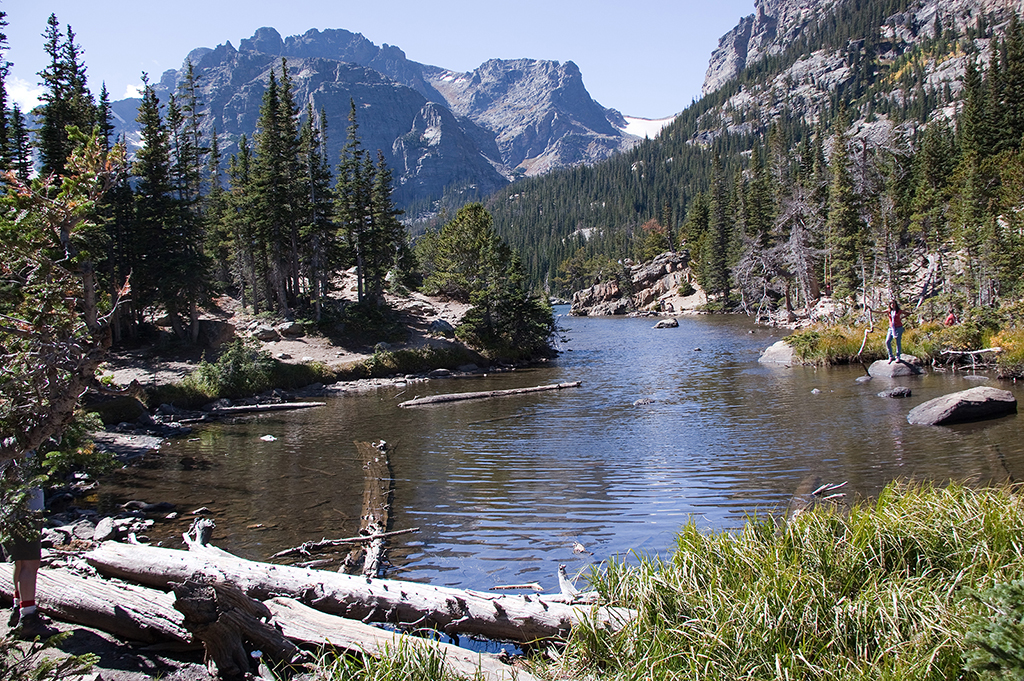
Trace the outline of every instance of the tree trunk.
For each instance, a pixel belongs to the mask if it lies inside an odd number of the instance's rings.
[[[521,642],[566,637],[574,625],[585,619],[592,620],[611,631],[619,629],[635,616],[635,612],[621,608],[576,606],[553,602],[538,595],[499,595],[392,580],[380,580],[309,569],[261,563],[238,558],[212,547],[196,547],[189,552],[148,546],[129,546],[113,542],[105,542],[86,555],[87,560],[102,573],[160,588],[192,578],[215,579],[236,585],[252,597],[262,600],[279,595],[295,598],[322,611],[364,621],[388,622],[402,626],[436,629],[452,635],[461,634]]]
[[[482,678],[486,681],[532,681],[537,678],[528,672],[503,663],[498,655],[472,652],[454,645],[439,642],[427,637],[413,637],[371,626],[355,621],[324,614],[292,599],[277,597],[264,602],[273,614],[273,622],[280,627],[284,636],[293,641],[311,646],[321,647],[327,645],[347,651],[378,657],[394,654],[395,650],[415,648],[438,651],[443,657],[450,672],[468,678]]]
[[[166,592],[137,586],[113,583],[95,579],[85,579],[67,571],[45,569],[38,572],[36,600],[41,611],[57,619],[100,629],[121,638],[150,644],[170,641],[190,644],[191,638],[184,626],[184,617],[173,608],[174,597]],[[0,563],[0,588],[8,598],[13,592],[12,564]]]

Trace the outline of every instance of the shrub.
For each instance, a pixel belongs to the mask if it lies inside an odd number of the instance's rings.
[[[208,399],[227,398],[234,398],[258,394],[273,387],[271,380],[275,362],[269,353],[261,349],[258,341],[254,339],[237,339],[227,346],[216,362],[202,361],[196,369],[182,380],[181,387],[187,395]]]
[[[1024,678],[1024,580],[1016,580],[995,585],[976,596],[984,608],[983,612],[975,617],[968,632],[967,641],[976,648],[969,653],[967,668],[978,672],[984,678],[997,679]]]
[[[1001,378],[1007,379],[1018,378],[1024,378],[1024,327],[1017,327],[1004,329],[992,337],[989,342],[993,346],[1001,347],[1004,351],[997,357],[997,375]]]

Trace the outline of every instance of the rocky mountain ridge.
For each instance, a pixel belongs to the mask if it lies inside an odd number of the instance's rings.
[[[356,102],[363,148],[382,151],[395,176],[395,201],[402,206],[430,201],[457,191],[483,197],[517,177],[544,173],[561,166],[593,163],[634,145],[640,138],[625,132],[626,122],[619,112],[601,107],[587,92],[576,64],[526,59],[489,61],[470,73],[459,73],[409,60],[401,49],[386,44],[378,47],[361,35],[340,29],[316,30],[284,38],[273,28],[261,28],[235,48],[228,42],[213,48],[197,48],[187,56],[199,78],[200,99],[205,108],[202,124],[208,134],[216,129],[224,158],[235,152],[241,135],[252,136],[271,69],[280,75],[281,59],[286,57],[298,107],[304,110],[307,103],[326,112],[329,128],[327,158],[337,159],[345,140],[350,100]],[[113,103],[118,135],[136,133],[135,112],[139,100],[128,99]],[[165,72],[155,88],[163,103],[184,77],[184,69]]]
[[[887,16],[878,34],[877,54],[868,54],[863,39],[831,49],[819,49],[783,61],[784,68],[762,81],[743,85],[721,105],[708,112],[701,122],[702,133],[694,141],[705,140],[723,130],[742,133],[766,127],[768,122],[782,116],[799,116],[813,126],[838,89],[850,86],[858,73],[853,62],[859,58],[873,59],[881,72],[935,36],[937,25],[961,35],[982,19],[1004,25],[1012,13],[1024,14],[1024,0],[909,0],[904,11]],[[831,0],[755,0],[755,13],[741,19],[735,28],[721,38],[710,59],[702,90],[704,95],[713,94],[734,80],[745,69],[755,68],[770,57],[780,58],[851,2]],[[947,90],[953,99],[959,92],[968,54],[952,46],[946,54],[922,55],[920,62],[925,74],[925,90],[934,93]],[[875,88],[874,100],[904,104],[921,94],[902,90],[895,76]],[[880,121],[865,115],[853,124],[862,135],[878,137],[890,134],[892,126],[883,114]],[[980,38],[975,41],[975,49],[985,60],[988,40]],[[954,106],[941,107],[934,115],[952,119]]]

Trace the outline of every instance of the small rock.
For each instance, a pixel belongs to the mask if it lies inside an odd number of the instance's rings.
[[[654,325],[654,329],[676,328],[679,326],[678,321],[674,318],[670,318],[668,319],[663,319],[659,321]]]
[[[877,393],[879,397],[898,398],[906,398],[912,396],[912,391],[909,387],[903,386],[898,386],[888,390]]]
[[[280,340],[280,334],[272,327],[268,325],[260,325],[254,330],[253,335],[256,339],[265,342],[271,342]]]
[[[448,377],[451,376],[451,371],[447,369],[443,368],[435,369],[428,373],[428,376],[434,378]]]
[[[114,523],[112,518],[108,517],[104,517],[97,524],[93,533],[92,540],[96,542],[101,542],[110,539],[114,534]]]
[[[289,354],[284,352],[279,352],[274,355],[276,359],[283,360],[291,359],[293,357]]]
[[[650,398],[640,398],[633,402],[633,406],[638,406],[643,405],[650,404],[654,403],[654,400]]]
[[[279,439],[272,435],[267,434],[260,437],[261,440],[267,442],[272,442],[278,440],[276,439]]]
[[[192,515],[212,515],[212,511],[208,508],[204,506],[197,509],[192,512]]]
[[[822,391],[820,389],[816,388],[814,389],[812,389],[811,394],[812,394],[816,395],[821,394]]]
[[[441,335],[447,337],[454,335],[455,331],[454,327],[448,322],[442,319],[437,319],[432,321],[428,329],[429,334]]]
[[[872,376],[861,376],[856,379],[856,382],[860,383],[864,383],[869,382],[872,380]]]
[[[283,336],[294,337],[301,337],[305,335],[305,331],[304,326],[299,322],[293,321],[291,322],[287,322],[277,326],[275,330]]]

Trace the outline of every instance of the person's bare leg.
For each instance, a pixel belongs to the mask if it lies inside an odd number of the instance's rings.
[[[34,609],[35,605],[36,587],[38,573],[41,563],[40,559],[31,560],[16,561],[15,566],[15,575],[14,579],[20,599],[20,604],[31,604],[28,606]],[[28,614],[23,611],[22,614]]]

